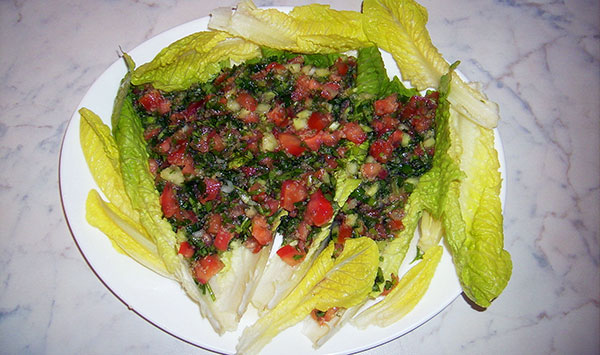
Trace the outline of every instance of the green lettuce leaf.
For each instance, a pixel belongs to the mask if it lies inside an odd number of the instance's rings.
[[[413,0],[364,0],[363,5],[363,26],[366,36],[380,48],[391,53],[401,71],[403,79],[410,81],[412,85],[420,90],[438,87],[440,77],[449,71],[449,65],[433,44],[426,28],[428,17],[426,9]],[[499,118],[498,106],[487,99],[485,95],[463,81],[455,72],[452,76],[453,89],[448,99],[456,110],[469,119],[486,128],[492,128],[496,126]]]
[[[229,8],[221,8],[213,11],[208,27],[213,30],[224,31],[233,36],[240,37],[258,44],[264,46],[301,53],[337,53],[366,46],[370,44],[362,29],[362,16],[359,12],[333,10],[326,5],[314,4],[296,7],[288,14],[282,12],[275,9],[258,9],[251,0],[241,1],[233,11]]]
[[[154,179],[148,168],[148,156],[143,138],[143,129],[139,120],[136,115],[130,98],[128,97],[123,103],[121,114],[115,132],[115,139],[120,152],[121,173],[126,191],[131,201],[133,208],[139,213],[141,224],[152,237],[169,272],[175,273],[179,270],[180,262],[177,256],[177,239],[169,222],[164,219],[158,193],[154,184]]]
[[[265,314],[254,324],[244,330],[237,347],[237,353],[242,354],[256,353],[281,331],[297,323],[309,315],[313,309],[326,310],[332,307],[350,308],[364,301],[369,293],[375,277],[379,255],[375,242],[367,238],[359,238],[346,241],[344,249],[338,256],[334,257],[335,249],[334,243],[330,244],[318,257],[306,275],[293,291],[274,308]]]
[[[192,34],[177,41],[162,50],[152,61],[141,66],[134,71],[130,81],[135,85],[150,83],[156,88],[166,91],[181,90],[188,88],[193,84],[207,81],[221,70],[224,64],[228,66],[230,61],[238,62],[260,56],[260,49],[257,45],[241,39],[230,39],[226,33],[215,31],[204,31]]]

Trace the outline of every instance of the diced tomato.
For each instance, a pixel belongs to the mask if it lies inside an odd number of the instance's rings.
[[[358,123],[353,122],[349,122],[343,125],[342,130],[347,139],[351,141],[356,144],[361,144],[367,139],[367,135]]]
[[[205,178],[204,181],[206,187],[205,192],[201,199],[200,197],[200,202],[205,203],[212,200],[216,199],[219,195],[221,186],[221,184],[218,180],[210,178]]]
[[[321,112],[316,111],[311,114],[311,115],[308,120],[308,127],[315,130],[321,130],[329,126],[331,119],[329,115]]]
[[[310,225],[306,222],[304,221],[300,221],[297,228],[297,238],[298,240],[303,242],[307,240],[309,234],[311,229]]]
[[[433,122],[433,118],[432,117],[424,116],[416,116],[410,119],[411,124],[419,134],[431,128]]]
[[[289,133],[280,133],[278,139],[280,144],[285,150],[287,152],[292,155],[296,156],[300,155],[307,149],[301,145],[301,141],[296,135]]]
[[[319,310],[315,309],[311,312],[311,317],[321,326],[325,325],[328,322],[332,320],[338,311],[338,307],[332,307],[327,310],[327,312],[326,310],[322,316],[319,316],[317,312],[321,312]]]
[[[241,117],[241,120],[246,123],[258,123],[260,120],[259,115],[255,112],[250,112],[245,115],[246,116]]]
[[[195,173],[194,162],[194,161],[191,155],[186,155],[184,158],[182,173],[186,175],[190,175]]]
[[[158,171],[159,165],[156,159],[152,158],[149,158],[148,160],[149,170],[152,174],[155,177]]]
[[[389,115],[385,115],[379,119],[374,120],[372,123],[375,132],[380,136],[386,133],[394,130],[398,127],[399,121],[391,116]]]
[[[185,160],[187,145],[187,141],[182,141],[184,142],[178,142],[174,149],[175,150],[170,151],[167,157],[167,161],[171,164],[175,165],[182,166],[185,164]]]
[[[201,107],[205,105],[206,101],[207,100],[203,100],[201,101],[197,101],[193,102],[190,104],[188,106],[182,113],[186,120],[190,120],[196,116],[197,112]]]
[[[346,75],[346,74],[348,70],[348,65],[341,59],[343,58],[338,58],[335,63],[336,68],[339,75],[343,76]]]
[[[318,133],[312,136],[304,138],[304,142],[310,149],[314,151],[318,151],[319,150],[322,143],[322,137],[320,133]]]
[[[330,201],[326,199],[320,189],[311,195],[306,209],[305,216],[305,220],[310,224],[317,226],[322,226],[328,222],[333,215],[333,207]]]
[[[250,94],[246,92],[242,92],[237,96],[236,100],[240,105],[241,106],[247,110],[252,112],[256,110],[257,105],[257,101]]]
[[[267,65],[265,69],[268,73],[269,72],[272,70],[280,71],[284,71],[286,70],[285,66],[281,64],[276,62],[272,62]]]
[[[306,75],[301,75],[297,80],[295,88],[291,95],[292,100],[296,101],[300,101],[308,97],[311,91],[319,89],[321,85],[318,81]]]
[[[159,153],[166,154],[170,151],[171,147],[171,137],[170,137],[166,139],[157,146],[158,149],[157,149]]]
[[[234,236],[234,234],[230,231],[225,228],[221,227],[215,237],[214,242],[214,246],[219,250],[223,251],[227,250],[229,242]]]
[[[361,166],[361,171],[363,175],[366,179],[371,180],[375,179],[379,174],[383,168],[381,164],[379,163],[366,163]]]
[[[213,235],[217,234],[221,228],[222,222],[222,218],[220,214],[216,213],[215,214],[211,214],[208,218],[207,222],[208,226],[206,230],[207,230],[207,232]]]
[[[190,258],[194,255],[195,249],[186,241],[185,241],[181,243],[179,248],[178,253],[182,255],[186,258]]]
[[[328,146],[332,147],[336,145],[341,138],[342,134],[342,132],[338,130],[337,130],[333,132],[325,131],[321,131],[319,132],[321,139],[322,143]]]
[[[344,222],[345,223],[341,223],[339,229],[338,234],[337,243],[342,244],[344,243],[346,239],[350,238],[352,235],[352,230],[353,232],[352,226],[351,226]]]
[[[267,118],[273,122],[273,123],[279,127],[285,127],[289,121],[289,119],[287,116],[287,112],[284,106],[280,104],[279,104],[274,107],[266,114]]]
[[[389,142],[394,146],[396,146],[402,142],[403,134],[404,134],[403,131],[399,130],[396,130],[391,134],[389,138]]]
[[[150,127],[145,130],[143,135],[145,140],[148,141],[159,134],[161,131],[161,127],[159,126],[155,127]]]
[[[196,215],[193,211],[189,210],[181,210],[180,213],[176,214],[175,217],[178,221],[183,222],[187,221],[192,224],[198,223],[198,219]]]
[[[374,157],[378,162],[385,163],[389,161],[392,157],[393,147],[391,143],[383,139],[379,139],[372,144],[370,148],[370,155]]]
[[[396,94],[392,94],[384,99],[377,100],[374,102],[375,114],[381,116],[395,112],[399,106],[397,99]]]
[[[212,143],[212,147],[215,151],[219,152],[223,151],[226,147],[224,142],[220,135],[218,133],[214,132],[214,133],[211,137]]]
[[[305,254],[299,251],[294,247],[288,244],[282,247],[276,252],[279,257],[290,266],[294,266],[297,265],[303,261],[305,257]]]
[[[279,207],[279,202],[278,200],[271,197],[267,196],[263,202],[269,211],[269,216],[272,215],[277,212],[277,211]]]
[[[338,83],[332,82],[328,82],[322,86],[321,94],[321,98],[322,97],[327,100],[331,100],[336,97],[339,93],[340,89],[340,85]]]
[[[262,245],[266,245],[272,240],[272,236],[271,231],[268,224],[265,216],[257,214],[252,219],[252,236]]]
[[[157,112],[162,115],[170,111],[171,106],[171,102],[167,99],[158,91],[158,90],[154,89],[147,92],[139,99],[139,103],[149,112]]]
[[[305,185],[301,182],[297,180],[286,180],[282,183],[281,190],[281,196],[280,203],[281,207],[288,211],[291,211],[295,209],[294,204],[298,202],[302,201],[308,197],[308,194]]]
[[[180,208],[177,200],[173,186],[172,182],[167,182],[165,185],[161,194],[160,200],[163,212],[166,218],[172,217],[180,212]]]
[[[224,267],[223,262],[219,259],[218,255],[208,255],[201,259],[196,262],[194,266],[194,273],[196,280],[202,284],[205,284]]]

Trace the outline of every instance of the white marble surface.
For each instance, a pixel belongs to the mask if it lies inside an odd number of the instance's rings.
[[[370,354],[447,354],[464,353],[541,354],[556,353],[591,354],[600,352],[599,206],[600,30],[598,1],[530,1],[422,0],[430,15],[429,29],[435,44],[450,62],[461,58],[461,71],[471,79],[483,82],[486,93],[501,105],[502,119],[498,127],[504,143],[507,165],[507,196],[505,212],[505,243],[514,260],[513,278],[503,294],[486,312],[475,311],[460,297],[432,320],[399,339],[366,352]],[[173,26],[208,14],[210,9],[235,1],[69,0],[52,1],[18,0],[0,2],[0,197],[3,203],[0,213],[0,353],[15,354],[119,354],[180,354],[205,352],[158,329],[127,308],[94,275],[77,248],[65,222],[58,189],[58,162],[61,140],[72,113],[92,82],[116,59],[119,46],[126,50]],[[360,9],[360,1],[331,1],[336,9]],[[257,5],[297,5],[306,1],[257,1]]]

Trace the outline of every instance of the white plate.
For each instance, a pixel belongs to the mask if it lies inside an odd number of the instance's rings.
[[[179,338],[203,348],[222,353],[234,353],[238,338],[245,325],[252,324],[257,315],[250,312],[243,318],[238,331],[219,336],[214,332],[208,322],[202,318],[195,303],[188,298],[177,282],[162,277],[145,268],[130,258],[115,251],[107,237],[98,230],[88,225],[85,219],[85,203],[89,190],[94,189],[99,191],[87,167],[79,142],[79,113],[75,111],[65,134],[61,150],[59,173],[61,195],[67,222],[79,248],[92,269],[101,280],[127,307],[158,327]],[[402,336],[433,317],[447,306],[462,292],[449,253],[445,251],[428,291],[415,309],[394,325],[382,329],[374,327],[361,331],[348,324],[318,350],[313,349],[310,342],[300,333],[302,325],[297,325],[281,333],[264,348],[263,354],[302,354],[313,352],[318,354],[351,353],[368,349]],[[127,73],[123,60],[117,60],[93,84],[77,108],[85,107],[97,113],[109,126],[113,103],[121,78]],[[138,65],[150,61],[160,50],[174,41],[187,35],[207,28],[208,16],[176,27],[145,42],[129,53]],[[501,174],[505,176],[503,151],[499,136],[496,131],[496,144],[501,164]],[[390,55],[383,54],[391,76],[399,74]],[[291,341],[295,346],[289,347]]]

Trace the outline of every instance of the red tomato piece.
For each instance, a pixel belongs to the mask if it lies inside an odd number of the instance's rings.
[[[393,151],[393,145],[388,141],[382,139],[378,139],[372,144],[370,148],[370,155],[374,157],[378,162],[385,163],[391,159]]]
[[[335,63],[336,68],[339,75],[343,76],[346,75],[346,74],[348,70],[348,65],[341,59],[343,58],[338,58]]]
[[[207,232],[213,235],[215,235],[221,230],[222,222],[222,218],[220,214],[211,214],[208,218],[207,225],[208,223]]]
[[[286,70],[285,66],[281,64],[276,62],[272,62],[267,65],[265,69],[268,72],[272,71],[270,70],[280,71],[284,71]]]
[[[186,241],[185,241],[181,243],[179,248],[178,253],[182,255],[186,258],[190,258],[194,255],[195,249]]]
[[[289,120],[287,116],[287,112],[284,106],[280,104],[279,104],[274,107],[266,114],[267,118],[277,125],[279,127],[285,127],[289,121]]]
[[[340,90],[340,86],[338,83],[332,82],[328,82],[322,86],[321,95],[324,99],[328,100],[332,100],[334,98],[339,94]]]
[[[224,267],[223,263],[217,255],[209,255],[197,261],[194,266],[194,273],[195,277],[201,284],[205,284]]]
[[[215,151],[219,152],[223,151],[226,147],[224,142],[221,136],[215,132],[211,137],[212,143],[212,147]]]
[[[148,141],[159,134],[161,131],[161,127],[150,127],[144,131],[144,135],[143,135],[145,140]]]
[[[353,122],[349,122],[343,125],[342,130],[347,139],[358,145],[363,143],[367,139],[367,135],[358,123]]]
[[[310,149],[314,151],[318,151],[319,150],[322,143],[322,137],[320,133],[318,133],[314,135],[313,136],[304,138],[304,142]]]
[[[152,158],[149,158],[148,161],[149,169],[153,176],[156,176],[159,166],[159,165],[156,159]]]
[[[184,158],[182,173],[188,175],[194,174],[195,172],[194,163],[193,159],[190,155],[186,155]]]
[[[309,223],[316,226],[322,226],[328,222],[333,215],[333,207],[330,201],[326,199],[321,190],[316,190],[310,197],[305,214],[305,218],[307,221]]]
[[[384,99],[374,101],[375,114],[381,116],[395,112],[399,106],[397,99],[396,94],[392,94]]]
[[[255,215],[252,219],[252,236],[257,240],[259,244],[264,245],[268,244],[272,239],[271,229],[268,224],[265,216],[261,215]]]
[[[311,115],[308,120],[308,127],[315,130],[321,130],[329,126],[331,120],[330,115],[316,111],[311,114]]]
[[[361,171],[364,177],[369,180],[375,179],[383,169],[382,165],[379,163],[366,163],[361,166]]]
[[[210,178],[205,178],[204,181],[206,188],[204,196],[199,200],[203,203],[213,200],[217,198],[220,192],[221,184],[218,180]]]
[[[170,111],[171,106],[171,102],[167,99],[157,90],[153,89],[145,93],[138,101],[148,112],[157,112],[162,115]]]
[[[297,265],[303,261],[305,257],[305,254],[299,251],[294,247],[290,245],[285,245],[276,252],[279,257],[290,266],[294,266]]]
[[[171,137],[170,137],[166,139],[158,145],[157,149],[159,153],[166,154],[170,151],[171,147]]]
[[[185,160],[187,145],[189,144],[185,141],[181,141],[183,142],[178,142],[176,146],[175,145],[174,150],[170,151],[167,157],[167,161],[171,164],[175,165],[182,166],[185,164]]]
[[[301,182],[297,180],[286,180],[282,183],[281,190],[281,196],[280,203],[281,207],[288,211],[291,211],[295,209],[294,204],[302,201],[308,197],[308,194],[305,185]]]
[[[402,142],[403,135],[404,135],[403,131],[399,130],[396,130],[391,134],[389,138],[389,142],[393,145],[396,146]]]
[[[278,138],[280,145],[283,147],[285,151],[292,155],[296,156],[300,155],[307,149],[301,145],[301,141],[296,135],[289,133],[281,133]]]
[[[161,194],[160,201],[162,207],[163,213],[167,219],[172,217],[180,212],[180,208],[177,200],[173,186],[172,182],[167,182],[165,185]]]
[[[411,124],[415,129],[418,133],[422,133],[430,128],[431,128],[433,121],[433,117],[423,116],[416,116],[410,119]]]
[[[230,231],[225,228],[220,228],[214,239],[214,246],[219,250],[223,251],[227,250],[229,242],[234,236],[234,234]]]
[[[344,243],[346,239],[350,238],[352,235],[352,230],[353,232],[352,226],[349,225],[345,223],[345,222],[341,224],[339,228],[337,241],[340,245]]]
[[[236,100],[240,105],[241,106],[247,110],[252,112],[256,110],[257,105],[257,101],[250,94],[246,92],[242,92],[237,96]]]

